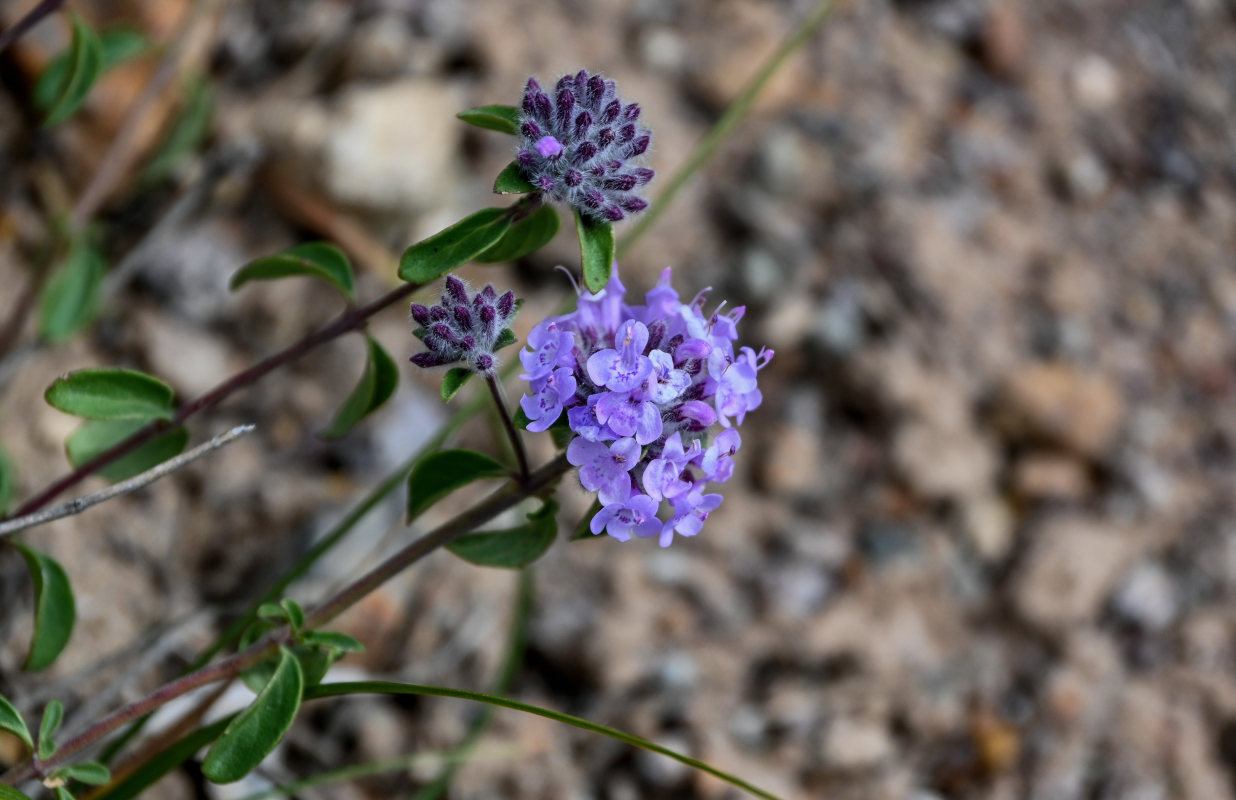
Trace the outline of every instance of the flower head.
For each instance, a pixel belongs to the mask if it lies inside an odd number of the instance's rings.
[[[492,372],[496,365],[495,350],[512,340],[507,327],[517,311],[514,295],[509,291],[499,296],[491,284],[473,296],[468,294],[467,284],[451,274],[446,280],[445,290],[439,305],[428,307],[415,303],[411,304],[411,316],[420,327],[414,332],[429,349],[412,357],[413,363],[423,368],[459,364],[482,373]]]
[[[596,493],[603,507],[590,523],[593,534],[604,532],[621,541],[635,537],[654,538],[667,547],[675,536],[695,536],[722,499],[720,494],[706,491],[710,483],[725,483],[734,473],[733,457],[742,444],[737,429],[746,413],[761,404],[756,375],[772,358],[772,351],[733,347],[743,309],[704,313],[705,292],[684,304],[670,284],[671,272],[667,268],[642,305],[626,305],[625,290],[615,273],[603,291],[579,296],[577,311],[541,322],[529,334],[528,347],[520,355],[530,387],[521,404],[530,421],[529,430],[545,430],[564,418],[574,436],[567,446],[567,461],[579,468],[582,486]]]
[[[631,163],[646,152],[651,142],[651,132],[639,125],[640,107],[636,103],[625,104],[617,97],[613,81],[583,71],[560,78],[552,91],[545,91],[535,79],[529,78],[522,101],[520,132],[523,141],[516,158],[526,178],[543,194],[565,203],[594,219],[617,221],[648,206],[633,190],[650,182],[654,171]]]

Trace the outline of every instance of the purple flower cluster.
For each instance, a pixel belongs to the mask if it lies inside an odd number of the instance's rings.
[[[576,312],[543,321],[532,330],[520,358],[531,390],[520,401],[531,431],[544,431],[559,421],[564,412],[573,437],[567,448],[568,462],[578,467],[582,486],[596,492],[603,507],[590,522],[593,534],[604,532],[621,541],[636,537],[657,537],[664,548],[676,534],[694,537],[723,497],[706,491],[708,482],[723,483],[733,475],[733,457],[742,443],[735,425],[762,402],[756,374],[772,358],[772,351],[733,347],[744,308],[703,313],[704,291],[685,305],[670,285],[671,271],[667,268],[642,305],[625,305],[625,291],[616,274],[599,294],[581,294]],[[722,429],[708,442],[708,430],[718,422]]]
[[[445,289],[440,305],[428,307],[415,303],[411,304],[411,315],[420,327],[414,332],[429,349],[412,357],[412,363],[424,368],[456,364],[462,364],[475,371],[487,373],[494,369],[496,362],[494,351],[514,339],[507,328],[517,309],[514,294],[510,290],[499,297],[491,284],[470,297],[465,282],[450,274],[446,279]]]
[[[530,77],[523,97],[520,130],[523,142],[516,159],[526,177],[541,193],[572,206],[591,218],[617,221],[648,206],[632,190],[649,182],[655,173],[650,168],[628,167],[627,162],[647,152],[652,134],[637,123],[641,108],[635,103],[624,105],[616,95],[614,82],[583,71],[558,79],[552,96]]]

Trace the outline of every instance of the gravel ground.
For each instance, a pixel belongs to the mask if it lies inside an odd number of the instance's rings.
[[[778,352],[761,377],[766,403],[746,421],[737,475],[702,536],[662,551],[649,542],[559,543],[536,567],[536,603],[525,664],[509,694],[639,734],[726,768],[785,798],[1000,798],[1142,800],[1231,797],[1236,791],[1236,371],[1236,12],[1221,0],[850,0],[770,85],[752,114],[621,266],[627,286],[642,293],[669,264],[684,295],[705,287],[748,308],[741,336]],[[550,79],[583,66],[613,76],[655,133],[650,165],[668,176],[810,4],[748,0],[200,3],[181,71],[206,79],[216,108],[205,150],[154,184],[125,180],[97,215],[112,270],[104,316],[87,334],[57,348],[25,348],[0,369],[0,440],[18,462],[27,495],[66,470],[60,444],[75,423],[42,403],[41,389],[66,369],[114,363],[153,371],[188,398],[319,325],[338,309],[329,289],[300,280],[225,289],[238,264],[309,237],[340,240],[360,267],[360,296],[372,298],[393,282],[392,253],[488,202],[488,184],[511,156],[509,139],[458,124],[457,109],[516,99],[527,73]],[[363,343],[345,339],[312,354],[190,425],[197,440],[249,420],[260,432],[143,493],[26,535],[60,559],[73,577],[83,614],[71,646],[48,676],[19,673],[30,622],[29,582],[12,551],[0,551],[0,690],[30,708],[55,693],[86,720],[174,674],[227,620],[447,418],[432,378],[405,366],[396,400],[346,440],[316,439],[358,373]],[[155,62],[141,59],[111,74],[69,125],[37,135],[22,90],[66,38],[63,24],[45,22],[0,63],[0,285],[12,288],[37,256],[47,213],[80,193]],[[340,623],[370,646],[348,672],[484,689],[500,663],[516,578],[439,555],[424,561]],[[736,790],[673,763],[540,719],[501,713],[452,787],[451,798],[727,798]],[[455,701],[361,701],[313,706],[251,789],[265,781],[414,752],[431,755],[408,771],[296,795],[305,798],[406,797],[437,772],[433,758],[461,739],[475,710]],[[553,265],[576,260],[568,234],[515,267],[464,269],[472,279],[514,286],[525,297],[520,336],[570,290]],[[408,537],[396,497],[293,593],[309,603]],[[124,20],[168,38],[190,1],[97,0],[73,5],[99,24]],[[378,317],[372,331],[398,357],[417,351],[401,310]],[[148,146],[185,96],[178,81],[147,113],[138,141]],[[149,796],[232,798],[182,770]],[[478,420],[457,441],[490,448],[496,430]],[[3,0],[0,18],[9,23],[30,3]],[[568,511],[587,507],[582,492],[564,492]]]

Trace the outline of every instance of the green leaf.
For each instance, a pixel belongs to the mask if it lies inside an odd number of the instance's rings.
[[[446,402],[450,401],[473,375],[473,371],[464,367],[454,367],[447,371],[443,377],[440,393],[443,401]]]
[[[53,698],[45,707],[39,730],[37,751],[40,759],[48,759],[56,752],[55,735],[59,730],[63,720],[64,711],[62,702]]]
[[[100,75],[122,62],[141,55],[148,45],[148,41],[142,33],[129,29],[114,29],[98,34],[100,52]],[[33,88],[32,98],[36,107],[45,112],[49,110],[68,75],[73,50],[71,46],[68,50],[60,53],[49,62]]]
[[[537,190],[523,175],[519,164],[513,161],[505,167],[495,180],[492,191],[497,194],[525,194]]]
[[[324,242],[310,242],[294,246],[277,254],[257,259],[248,263],[235,273],[230,282],[230,287],[233,291],[251,280],[270,280],[293,276],[310,276],[320,278],[330,283],[349,299],[354,299],[354,277],[351,265],[345,254],[332,244]]]
[[[508,473],[505,467],[488,455],[464,449],[452,449],[431,454],[418,463],[409,476],[408,493],[408,521],[412,520],[438,500],[452,491],[479,479],[507,477]]]
[[[149,45],[149,41],[144,34],[137,30],[126,28],[114,28],[99,34],[102,58],[101,70],[105,72],[125,61],[138,57],[146,51]]]
[[[287,648],[281,648],[279,664],[271,678],[251,706],[232,721],[211,748],[202,766],[203,775],[212,782],[222,784],[238,781],[259,765],[282,739],[294,720],[300,705],[304,684],[304,676],[299,661]]]
[[[518,428],[522,430],[526,430],[531,421],[522,408],[517,406],[513,415],[513,424]]]
[[[65,787],[55,787],[54,792],[55,800],[76,800],[73,794]]]
[[[130,800],[140,795],[152,785],[171,772],[219,737],[223,730],[235,719],[236,715],[232,715],[195,731],[176,741],[113,785],[93,796],[95,800]],[[0,800],[5,800],[1,794]]]
[[[145,443],[132,452],[101,468],[97,473],[108,481],[119,482],[139,474],[180,454],[188,444],[190,434],[182,427],[177,427]],[[87,421],[77,428],[66,440],[65,446],[68,459],[74,467],[79,467],[124,440],[147,424],[143,421],[119,420]]]
[[[615,253],[615,247],[613,229],[609,222],[592,220],[583,216],[577,211],[575,215],[577,232],[579,237],[582,269],[585,284],[589,290],[595,293],[604,289],[610,279]]]
[[[15,467],[11,459],[4,450],[0,447],[0,517],[6,514],[16,491],[16,472]]]
[[[461,120],[477,127],[510,134],[518,134],[520,112],[515,106],[501,105],[486,105],[460,112],[456,116]]]
[[[34,93],[36,100],[46,98],[43,108],[47,111],[43,126],[51,127],[67,119],[81,106],[102,70],[103,62],[103,48],[98,35],[76,14],[72,14],[72,40],[62,68],[52,71],[55,61],[40,79]]]
[[[499,334],[495,342],[493,350],[497,351],[517,342],[517,338],[514,333],[510,328],[504,328]]]
[[[472,260],[497,243],[511,226],[508,209],[488,208],[475,213],[407,249],[402,255],[399,270],[399,277],[406,281],[421,284],[434,280],[456,267]]]
[[[67,575],[61,566],[51,558],[20,543],[14,543],[27,563],[34,587],[35,601],[34,629],[31,647],[24,669],[28,671],[38,671],[50,666],[62,651],[69,641],[76,619],[75,599]]]
[[[328,631],[314,631],[306,634],[303,640],[306,645],[314,646],[337,650],[343,652],[364,652],[364,645],[354,638],[341,633]]]
[[[89,419],[102,420],[135,420],[170,419],[173,413],[173,390],[169,385],[154,377],[135,370],[105,368],[80,370],[60,377],[45,391],[45,399],[50,405],[64,412]]]
[[[447,549],[455,555],[475,565],[504,568],[519,568],[531,563],[545,553],[552,544],[557,534],[557,524],[555,516],[558,504],[548,500],[539,510],[528,515],[526,524],[507,529],[474,533],[462,537],[447,545]]]
[[[594,516],[601,510],[602,506],[599,499],[596,499],[585,512],[575,527],[570,537],[571,541],[585,539],[604,538],[594,535],[591,531],[590,524]]]
[[[286,614],[288,620],[294,630],[298,630],[303,627],[305,619],[305,615],[303,610],[299,603],[289,598],[285,598],[281,601],[281,605]]]
[[[197,149],[208,133],[213,109],[213,96],[207,81],[198,75],[189,83],[186,100],[175,122],[142,172],[141,179],[143,183],[149,184],[160,180],[175,168],[184,158]]]
[[[557,211],[550,206],[542,205],[525,218],[514,224],[498,243],[477,257],[477,261],[483,263],[512,262],[541,248],[554,238],[560,228],[560,220]]]
[[[18,711],[5,697],[0,696],[0,730],[5,730],[19,737],[33,750],[34,744],[28,727]]]
[[[760,789],[732,774],[694,758],[628,733],[567,714],[538,706],[488,694],[442,687],[379,681],[329,683],[314,687],[306,692],[306,700],[357,694],[374,694],[428,696],[462,699],[539,716],[607,737],[634,747],[665,756],[702,772],[708,773],[733,786],[765,800],[780,800],[777,796]]]
[[[281,605],[273,603],[262,603],[257,610],[257,616],[264,620],[282,624],[286,619],[286,611]]]
[[[344,435],[361,420],[385,403],[393,394],[397,387],[399,374],[396,363],[374,338],[367,335],[368,353],[366,365],[360,381],[342,405],[330,425],[321,435],[326,438],[337,438]]]
[[[74,243],[65,261],[50,277],[40,296],[38,323],[40,335],[49,342],[57,343],[67,340],[92,321],[97,311],[99,291],[106,266],[101,255],[84,241],[80,240]]]
[[[90,785],[104,785],[111,780],[111,774],[108,768],[101,763],[92,761],[84,762],[66,767],[56,771],[56,776],[61,776]]]
[[[13,788],[6,785],[0,784],[0,800],[31,800],[29,796]]]

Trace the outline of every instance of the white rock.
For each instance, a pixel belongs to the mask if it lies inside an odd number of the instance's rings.
[[[1178,611],[1178,600],[1175,587],[1170,576],[1162,566],[1154,561],[1135,565],[1124,578],[1112,597],[1112,609],[1124,619],[1150,630],[1158,630],[1166,627],[1176,618]]]

